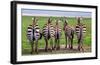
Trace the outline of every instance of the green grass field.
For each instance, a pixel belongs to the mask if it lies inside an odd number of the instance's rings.
[[[26,36],[27,26],[30,24],[32,24],[32,16],[22,16],[22,54],[24,54],[31,51],[31,47],[28,41]],[[87,29],[86,32],[84,39],[84,42],[83,42],[85,46],[90,46],[91,48],[91,26],[92,22],[91,24],[91,18],[83,18],[83,22],[86,26]],[[46,18],[48,17],[39,17],[38,24],[41,29],[43,29],[44,24],[46,23]],[[68,18],[68,22],[69,20],[68,24],[73,27],[76,27],[74,26],[78,23],[77,22],[76,18]],[[39,48],[44,48],[45,44],[45,43],[43,36],[41,40],[39,40],[39,45],[38,43]],[[64,31],[62,31],[62,35],[60,40],[60,44],[63,45],[65,44],[65,40]],[[74,45],[77,45],[77,42],[76,35],[74,35]],[[61,28],[63,28],[63,22],[60,22]],[[55,22],[51,22],[54,24],[55,26]],[[29,49],[30,50],[25,50],[25,49]],[[54,18],[56,17],[51,17]]]

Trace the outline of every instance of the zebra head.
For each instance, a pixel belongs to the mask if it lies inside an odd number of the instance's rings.
[[[39,19],[35,17],[33,18],[32,19],[32,26],[36,25],[36,24],[38,20]]]
[[[56,21],[56,25],[58,25],[58,18]]]
[[[65,30],[65,28],[68,24],[68,20],[66,19],[64,19],[64,26],[63,30]]]
[[[56,25],[60,25],[59,24],[61,21],[61,19],[56,19],[55,23],[56,21]]]
[[[77,23],[80,24],[81,24],[82,18],[83,17],[78,17],[77,19]]]
[[[49,17],[48,22],[49,25],[52,21]]]

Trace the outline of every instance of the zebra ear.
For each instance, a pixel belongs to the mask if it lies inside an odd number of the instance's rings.
[[[40,19],[37,17],[35,21],[36,22]]]
[[[32,18],[32,22],[34,19],[35,18]]]
[[[48,18],[48,22],[50,22],[50,18]]]
[[[83,17],[77,17],[77,22],[80,23],[81,23],[83,19],[81,18]]]
[[[58,19],[55,20],[56,26],[58,23]]]
[[[48,23],[51,23],[52,22],[51,18],[48,18]]]
[[[65,20],[66,24],[68,24],[68,20],[66,16]]]
[[[66,21],[68,24],[68,21],[67,17],[64,17],[64,23]]]
[[[76,17],[76,19],[82,21],[83,17]]]
[[[34,23],[35,22],[33,17],[32,19],[32,23]]]
[[[83,19],[81,16],[80,18],[81,22]]]
[[[54,19],[50,19],[51,23],[53,20]]]
[[[32,22],[33,20],[32,25],[35,25],[37,23],[38,19],[39,18],[36,17],[32,18]]]

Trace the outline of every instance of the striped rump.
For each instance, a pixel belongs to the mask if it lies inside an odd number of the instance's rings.
[[[61,37],[61,27],[59,26],[55,26],[55,30],[54,28],[55,32],[55,38],[58,39]]]
[[[51,39],[49,38],[54,37],[54,28],[52,24],[51,23],[49,24],[45,24],[43,28],[43,36],[48,39]]]
[[[41,34],[39,26],[37,24],[33,26],[31,25],[30,24],[27,28],[27,37],[29,41],[32,41],[40,39],[42,36],[42,34]]]
[[[86,33],[86,26],[84,25],[76,25],[75,29],[76,33],[82,33],[80,32],[85,33]]]

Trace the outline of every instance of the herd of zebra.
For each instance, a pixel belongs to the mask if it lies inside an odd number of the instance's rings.
[[[80,51],[84,51],[83,46],[83,36],[86,31],[86,25],[81,23],[80,21],[83,19],[79,17],[77,19],[77,23],[75,28],[74,28],[69,25],[68,26],[68,22],[67,18],[64,18],[63,22],[64,21],[63,29],[61,27],[59,23],[59,21],[63,21],[60,19],[56,19],[55,27],[52,23],[54,21],[50,18],[48,18],[48,20],[44,26],[43,29],[40,29],[40,28],[37,22],[38,20],[39,19],[35,17],[33,18],[32,19],[32,24],[27,27],[27,40],[28,38],[30,45],[31,43],[31,54],[34,52],[38,53],[39,49],[38,51],[38,41],[44,37],[45,43],[45,51],[47,52],[49,48],[48,47],[48,42],[50,39],[50,48],[51,52],[53,50],[60,50],[60,40],[62,33],[62,31],[64,31],[65,35],[65,39],[66,43],[65,48],[73,49],[73,43],[74,35],[76,32],[78,46],[77,47],[78,50]]]

